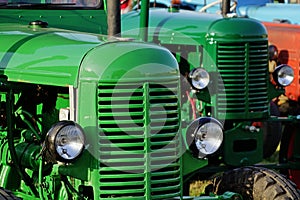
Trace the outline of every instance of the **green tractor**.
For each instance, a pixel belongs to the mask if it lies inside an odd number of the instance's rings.
[[[121,200],[148,199],[258,199],[262,197],[299,199],[300,195],[292,182],[274,171],[264,168],[252,166],[245,167],[238,164],[243,156],[229,150],[229,143],[240,143],[237,148],[251,141],[257,148],[248,148],[240,153],[246,155],[251,151],[255,152],[243,164],[252,164],[260,159],[254,159],[261,151],[261,131],[253,132],[248,127],[238,136],[233,138],[226,135],[227,124],[222,122],[225,116],[232,116],[230,112],[226,113],[218,111],[223,118],[214,114],[192,117],[185,106],[190,96],[182,92],[186,86],[178,64],[178,56],[166,48],[159,45],[126,37],[116,37],[120,32],[120,4],[119,0],[71,1],[61,0],[43,1],[31,0],[25,1],[5,0],[0,2],[0,113],[0,199],[45,199],[49,200],[84,199],[92,200],[117,199]],[[223,171],[227,172],[213,179],[202,196],[196,197],[186,196],[186,187],[192,175],[198,173],[209,175]],[[238,41],[251,49],[253,44],[257,51],[266,53],[267,39],[263,28],[250,21],[251,29],[259,27],[255,32],[259,38],[250,34],[247,43]],[[255,110],[245,110],[245,116],[258,120],[268,119],[268,106],[265,102]],[[229,167],[215,170],[210,164],[211,160],[220,160],[213,156],[222,157],[219,151],[223,152],[227,155],[233,153],[224,160],[232,160]],[[140,21],[142,38],[147,38],[147,11]],[[190,55],[197,58],[200,45],[187,45],[183,43],[182,48],[199,49]],[[226,40],[230,31],[224,28],[224,34],[216,35]],[[224,46],[225,49],[238,48],[235,42]],[[203,23],[204,27],[213,22],[204,18]],[[251,59],[254,55],[247,54],[247,63],[252,63]],[[148,10],[147,1],[142,1],[143,9]],[[212,99],[216,97],[207,96],[201,93],[200,97]],[[212,39],[211,53],[217,43]],[[241,125],[232,129],[232,135],[236,135],[236,131]],[[267,100],[268,93],[261,89]],[[263,65],[265,56],[259,62]],[[216,69],[211,64],[211,70]],[[232,117],[237,122],[242,121]]]
[[[198,166],[192,165],[184,169],[184,175],[190,177],[194,176],[206,180],[207,176],[225,171],[231,168],[236,168],[247,166],[265,167],[283,171],[293,169],[299,170],[299,152],[294,150],[294,160],[285,164],[279,163],[277,159],[273,164],[265,164],[264,159],[270,158],[277,149],[282,137],[282,128],[287,125],[299,126],[299,119],[295,116],[281,118],[279,110],[273,100],[285,92],[285,88],[293,81],[294,75],[291,67],[287,65],[278,66],[271,75],[269,71],[268,32],[262,23],[253,19],[236,17],[234,13],[230,13],[230,1],[223,1],[221,5],[221,14],[202,13],[180,9],[180,5],[173,1],[169,8],[162,8],[156,7],[148,9],[143,9],[145,6],[122,15],[122,37],[139,38],[168,48],[176,58],[179,65],[181,77],[181,96],[182,128],[185,135],[189,138],[190,122],[201,117],[213,117],[221,121],[224,132],[222,146],[218,147],[219,141],[215,140],[216,136],[205,134],[205,138],[200,138],[201,142],[194,147],[188,147],[194,157],[207,161],[207,165],[200,170],[194,170]],[[245,182],[231,177],[229,182],[225,181],[224,188],[231,190],[232,185],[239,185],[235,191],[240,191]],[[150,16],[146,30],[141,30],[139,25],[144,16]],[[188,163],[193,163],[189,159]],[[227,174],[224,179],[228,179]]]

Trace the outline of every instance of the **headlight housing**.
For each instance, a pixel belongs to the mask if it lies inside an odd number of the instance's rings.
[[[192,82],[193,87],[200,90],[205,88],[209,84],[210,78],[209,74],[205,69],[201,68],[195,68],[189,73],[189,77],[191,80],[191,84]]]
[[[203,158],[209,155],[214,153],[218,150],[222,143],[223,139],[223,131],[221,123],[217,120],[213,118],[209,117],[202,117],[195,120],[191,123],[187,129],[187,141],[190,147],[190,149],[195,156],[199,158]]]
[[[45,156],[48,161],[57,162],[57,161],[66,162],[71,162],[80,156],[85,146],[85,137],[83,129],[76,123],[72,121],[61,121],[52,126],[52,127],[48,132],[46,136],[43,153],[44,151]]]
[[[283,87],[290,85],[294,79],[294,73],[293,69],[289,66],[285,64],[283,64],[276,67],[273,73],[273,78],[277,85],[278,84],[280,86],[285,86]]]

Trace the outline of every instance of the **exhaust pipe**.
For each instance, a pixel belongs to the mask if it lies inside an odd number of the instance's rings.
[[[121,13],[120,0],[108,0],[107,3],[107,19],[108,31],[108,35],[109,37],[116,36],[116,35],[121,36]]]
[[[150,1],[148,0],[142,0],[141,2],[141,6],[140,23],[140,39],[143,41],[147,42],[148,40],[148,33],[149,17],[149,9]]]
[[[225,17],[229,12],[230,14],[230,0],[222,0],[222,8],[221,12],[223,17]]]

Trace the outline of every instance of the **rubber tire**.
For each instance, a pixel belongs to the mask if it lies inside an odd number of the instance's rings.
[[[3,188],[0,188],[0,200],[21,200],[21,199],[12,194],[12,192]]]
[[[288,179],[272,170],[260,167],[242,167],[224,173],[220,176],[216,177],[213,181],[213,192],[217,194],[222,194],[227,191],[238,193],[243,196],[243,200],[293,200],[300,199],[300,193],[295,184]]]

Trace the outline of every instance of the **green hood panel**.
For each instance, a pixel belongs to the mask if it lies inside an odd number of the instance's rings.
[[[67,31],[59,29],[45,28],[32,29],[27,26],[22,26],[14,24],[2,24],[0,27],[0,40],[1,44],[0,49],[0,74],[6,75],[9,81],[28,82],[32,83],[62,86],[72,85],[77,87],[78,77],[85,80],[92,80],[98,82],[100,79],[110,81],[119,81],[124,78],[128,80],[136,81],[140,79],[174,79],[174,76],[178,77],[178,65],[172,54],[165,48],[154,45],[141,42],[125,41],[121,41],[115,40],[110,42],[103,36],[78,32]]]
[[[263,38],[267,38],[267,33],[266,29],[263,24],[256,20],[247,18],[224,18],[223,20],[219,20],[214,23],[210,28],[208,32],[209,36],[212,37],[220,39],[224,38],[225,39],[242,39],[259,38],[259,37]]]
[[[215,21],[221,18],[221,16],[212,14],[200,13],[195,12],[191,11],[181,10],[179,12],[169,13],[167,9],[151,8],[149,14],[149,41],[153,41],[158,40],[163,43],[167,43],[186,44],[190,43],[194,44],[194,40],[199,40],[199,37],[205,37],[206,34],[211,24]],[[122,15],[122,32],[123,36],[133,37],[139,34],[139,25],[140,11],[133,11]],[[201,15],[203,17],[198,17]]]
[[[86,81],[98,82],[100,80],[106,82],[129,82],[127,81],[135,82],[149,80],[153,81],[172,80],[179,77],[179,71],[177,62],[173,55],[166,49],[159,46],[141,42],[114,42],[102,45],[95,48],[87,54],[82,63],[80,75],[80,79]],[[106,54],[105,57],[96,56]]]
[[[0,75],[3,74],[7,76],[10,81],[17,81],[44,84],[59,85],[63,86],[70,85],[76,85],[80,63],[85,55],[89,50],[102,43],[98,36],[76,32],[73,32],[56,29],[44,28],[33,29],[26,26],[22,26],[14,24],[0,24]]]
[[[262,24],[256,20],[245,18],[224,18],[220,15],[217,14],[201,13],[193,11],[180,10],[179,12],[168,12],[168,9],[162,9],[152,8],[149,13],[150,18],[149,23],[149,41],[153,41],[157,43],[170,44],[195,44],[195,41],[201,44],[205,43],[207,38],[222,38],[241,39],[260,36],[266,37],[266,30]],[[139,25],[140,11],[133,11],[122,15],[122,35],[129,37],[137,37],[139,34]]]

